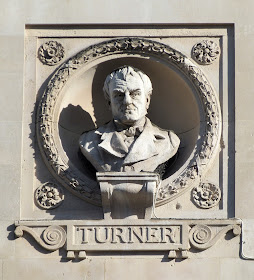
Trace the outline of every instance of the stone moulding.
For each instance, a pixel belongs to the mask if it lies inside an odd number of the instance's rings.
[[[46,164],[52,173],[59,182],[74,194],[87,201],[93,204],[101,206],[101,197],[99,188],[97,183],[78,170],[68,159],[60,143],[57,126],[58,122],[57,118],[59,105],[63,88],[71,77],[84,67],[89,67],[89,63],[96,63],[96,59],[105,58],[110,59],[110,56],[115,54],[122,55],[143,55],[152,57],[162,62],[170,67],[174,67],[181,72],[183,76],[189,80],[196,92],[201,104],[201,113],[205,116],[205,120],[200,126],[199,138],[187,163],[175,174],[164,180],[157,192],[156,206],[162,205],[174,199],[192,187],[195,182],[199,182],[204,174],[209,168],[218,151],[219,147],[221,132],[221,117],[219,100],[212,86],[198,65],[181,53],[167,45],[154,41],[141,38],[128,38],[114,39],[90,46],[69,59],[60,66],[49,82],[42,96],[38,107],[37,116],[37,137],[40,150]]]
[[[241,231],[241,221],[236,219],[228,220],[150,220],[146,221],[142,220],[123,220],[108,221],[104,220],[96,221],[70,221],[66,220],[60,221],[17,221],[15,233],[17,237],[22,237],[25,231],[30,234],[35,240],[39,244],[47,250],[54,251],[62,247],[67,250],[66,258],[73,259],[75,258],[82,259],[86,258],[87,252],[120,251],[158,251],[168,252],[168,258],[188,258],[190,249],[204,250],[214,245],[218,240],[223,239],[226,233],[232,230],[235,236],[240,235]]]

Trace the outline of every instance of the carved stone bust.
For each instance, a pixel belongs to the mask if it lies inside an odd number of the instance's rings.
[[[146,116],[149,107],[152,90],[152,85],[148,76],[141,71],[130,66],[122,66],[108,75],[104,84],[104,94],[112,112],[113,119],[108,123],[94,130],[86,132],[81,135],[79,143],[82,154],[87,158],[97,171],[147,171],[151,172],[155,171],[157,167],[171,159],[177,152],[180,142],[179,138],[174,132],[161,129],[153,124]]]

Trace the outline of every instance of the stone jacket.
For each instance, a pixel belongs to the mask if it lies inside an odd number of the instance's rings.
[[[117,132],[114,122],[111,121],[95,130],[87,132],[81,135],[79,143],[81,151],[86,158],[90,161],[97,171],[134,171],[138,172],[143,171],[148,171],[153,172],[157,166],[165,162],[174,156],[178,149],[180,142],[179,138],[174,132],[163,130],[152,124],[148,118],[146,118],[146,122],[143,130],[139,136],[135,139],[133,144],[128,149],[125,144],[119,132]]]

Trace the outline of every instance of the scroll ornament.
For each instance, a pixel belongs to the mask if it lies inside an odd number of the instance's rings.
[[[190,230],[189,237],[189,241],[192,247],[197,248],[195,249],[203,250],[208,248],[212,246],[228,232],[228,231],[233,230],[233,234],[236,236],[240,234],[241,232],[241,227],[238,225],[228,225],[222,228],[217,234],[213,235],[212,232],[211,227],[210,227],[206,225],[196,225]]]
[[[37,243],[43,247],[45,249],[50,251],[54,251],[64,246],[64,245],[66,241],[66,231],[60,226],[53,225],[46,228],[43,232],[42,237],[36,233],[33,229],[27,226],[21,225],[22,226],[18,226],[15,230],[15,234],[18,238],[19,237],[23,236],[24,232],[25,231],[31,235],[35,239]]]

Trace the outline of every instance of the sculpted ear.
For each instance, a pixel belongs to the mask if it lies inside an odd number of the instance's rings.
[[[108,107],[110,111],[111,109],[111,101],[109,99],[107,103],[108,103]]]
[[[148,109],[150,104],[150,98],[151,100],[150,95],[148,95],[146,99],[147,103],[146,101],[146,109]]]

